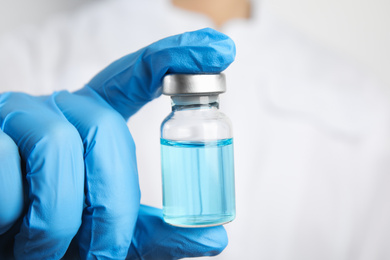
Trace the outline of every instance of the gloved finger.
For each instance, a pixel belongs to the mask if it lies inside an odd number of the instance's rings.
[[[7,231],[16,221],[21,215],[23,208],[24,199],[23,196],[23,189],[20,158],[17,146],[10,137],[0,130],[0,235]]]
[[[86,88],[90,87],[100,95],[116,110],[126,119],[127,119],[136,112],[146,103],[159,96],[161,92],[160,87],[162,79],[166,73],[217,73],[222,71],[227,68],[234,59],[235,55],[235,46],[233,41],[229,37],[210,28],[186,33],[169,37],[156,42],[134,53],[128,55],[114,62],[102,71],[87,84]]]
[[[16,234],[14,252],[17,259],[58,259],[63,256],[71,240],[76,234],[81,222],[83,203],[84,174],[83,149],[79,135],[75,128],[65,119],[56,106],[51,97],[33,97],[20,93],[5,93],[0,98],[0,122],[4,131],[12,138],[19,148],[22,159],[26,165],[26,176],[28,187],[29,208],[20,228],[20,232]]]
[[[164,222],[162,218],[162,210],[155,208],[141,205],[135,231],[130,249],[128,253],[127,259],[134,259],[151,260],[158,259],[162,260],[175,259],[179,259],[187,257],[214,256],[222,252],[228,243],[227,234],[224,228],[221,226],[205,228],[181,228],[172,226]]]
[[[85,187],[86,193],[86,207],[83,213],[83,221],[78,235],[81,257],[86,258],[98,259],[102,258],[117,259],[125,259],[130,244],[138,213],[140,198],[134,143],[124,119],[95,92],[90,89],[86,96],[62,92],[56,95],[55,100],[65,117],[76,127],[83,141],[85,152],[84,161],[85,159],[86,179]]]

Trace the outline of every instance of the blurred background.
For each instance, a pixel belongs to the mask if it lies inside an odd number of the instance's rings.
[[[373,73],[380,79],[390,85],[390,0],[373,0],[369,1],[359,0],[319,0],[315,1],[309,0],[266,0],[261,3],[267,5],[267,9],[296,29],[324,45],[328,46],[336,51],[345,55],[351,60]],[[62,12],[71,11],[90,2],[96,2],[100,0],[40,0],[30,1],[16,0],[10,1],[0,0],[0,35],[22,26],[41,23],[49,17]]]
[[[237,58],[227,72],[230,81],[227,93],[221,96],[221,108],[232,120],[234,126],[237,212],[237,219],[226,227],[229,234],[229,247],[216,259],[341,260],[377,260],[390,259],[390,206],[388,202],[390,177],[390,109],[389,96],[374,79],[387,83],[385,89],[390,91],[390,1],[386,0],[295,0],[253,0],[262,4],[271,17],[262,29],[253,32],[253,24],[233,23],[222,30],[234,39],[237,45]],[[0,0],[0,37],[19,30],[30,31],[4,42],[4,56],[13,51],[8,57],[0,59],[0,66],[9,88],[24,86],[26,90],[42,94],[67,87],[77,89],[112,60],[158,39],[188,28],[210,26],[210,21],[196,15],[162,6],[173,13],[172,18],[154,7],[154,3],[170,0],[124,0],[120,1],[86,0]],[[130,120],[130,128],[137,145],[137,158],[143,202],[161,208],[159,127],[162,120],[169,112],[169,98],[163,96],[147,105]],[[50,18],[65,13],[65,19],[51,19],[41,36],[39,28]],[[88,5],[87,11],[74,15],[74,11]],[[104,3],[94,9],[94,2]],[[145,25],[133,24],[140,19]],[[37,26],[37,30],[22,29]],[[0,88],[7,85],[0,81]]]

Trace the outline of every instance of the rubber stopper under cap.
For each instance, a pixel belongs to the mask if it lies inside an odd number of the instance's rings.
[[[226,92],[226,82],[225,75],[222,73],[218,74],[171,74],[164,77],[163,82],[163,87],[162,92],[164,95],[177,96],[195,95],[212,94],[218,94]]]

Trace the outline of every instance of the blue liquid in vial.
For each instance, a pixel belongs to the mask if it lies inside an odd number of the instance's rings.
[[[192,142],[176,141],[161,139],[162,171],[163,193],[163,210],[164,220],[168,223],[176,226],[189,227],[200,227],[220,225],[232,221],[235,217],[235,198],[234,175],[233,144],[233,139],[226,139],[210,142]]]

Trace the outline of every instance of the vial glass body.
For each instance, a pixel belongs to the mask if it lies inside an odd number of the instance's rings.
[[[220,225],[232,221],[235,217],[235,198],[234,175],[233,140],[231,122],[223,113],[218,110],[218,95],[205,96],[198,96],[172,97],[172,111],[161,125],[161,149],[163,193],[163,210],[164,220],[168,223],[176,226],[189,227],[199,227]]]

